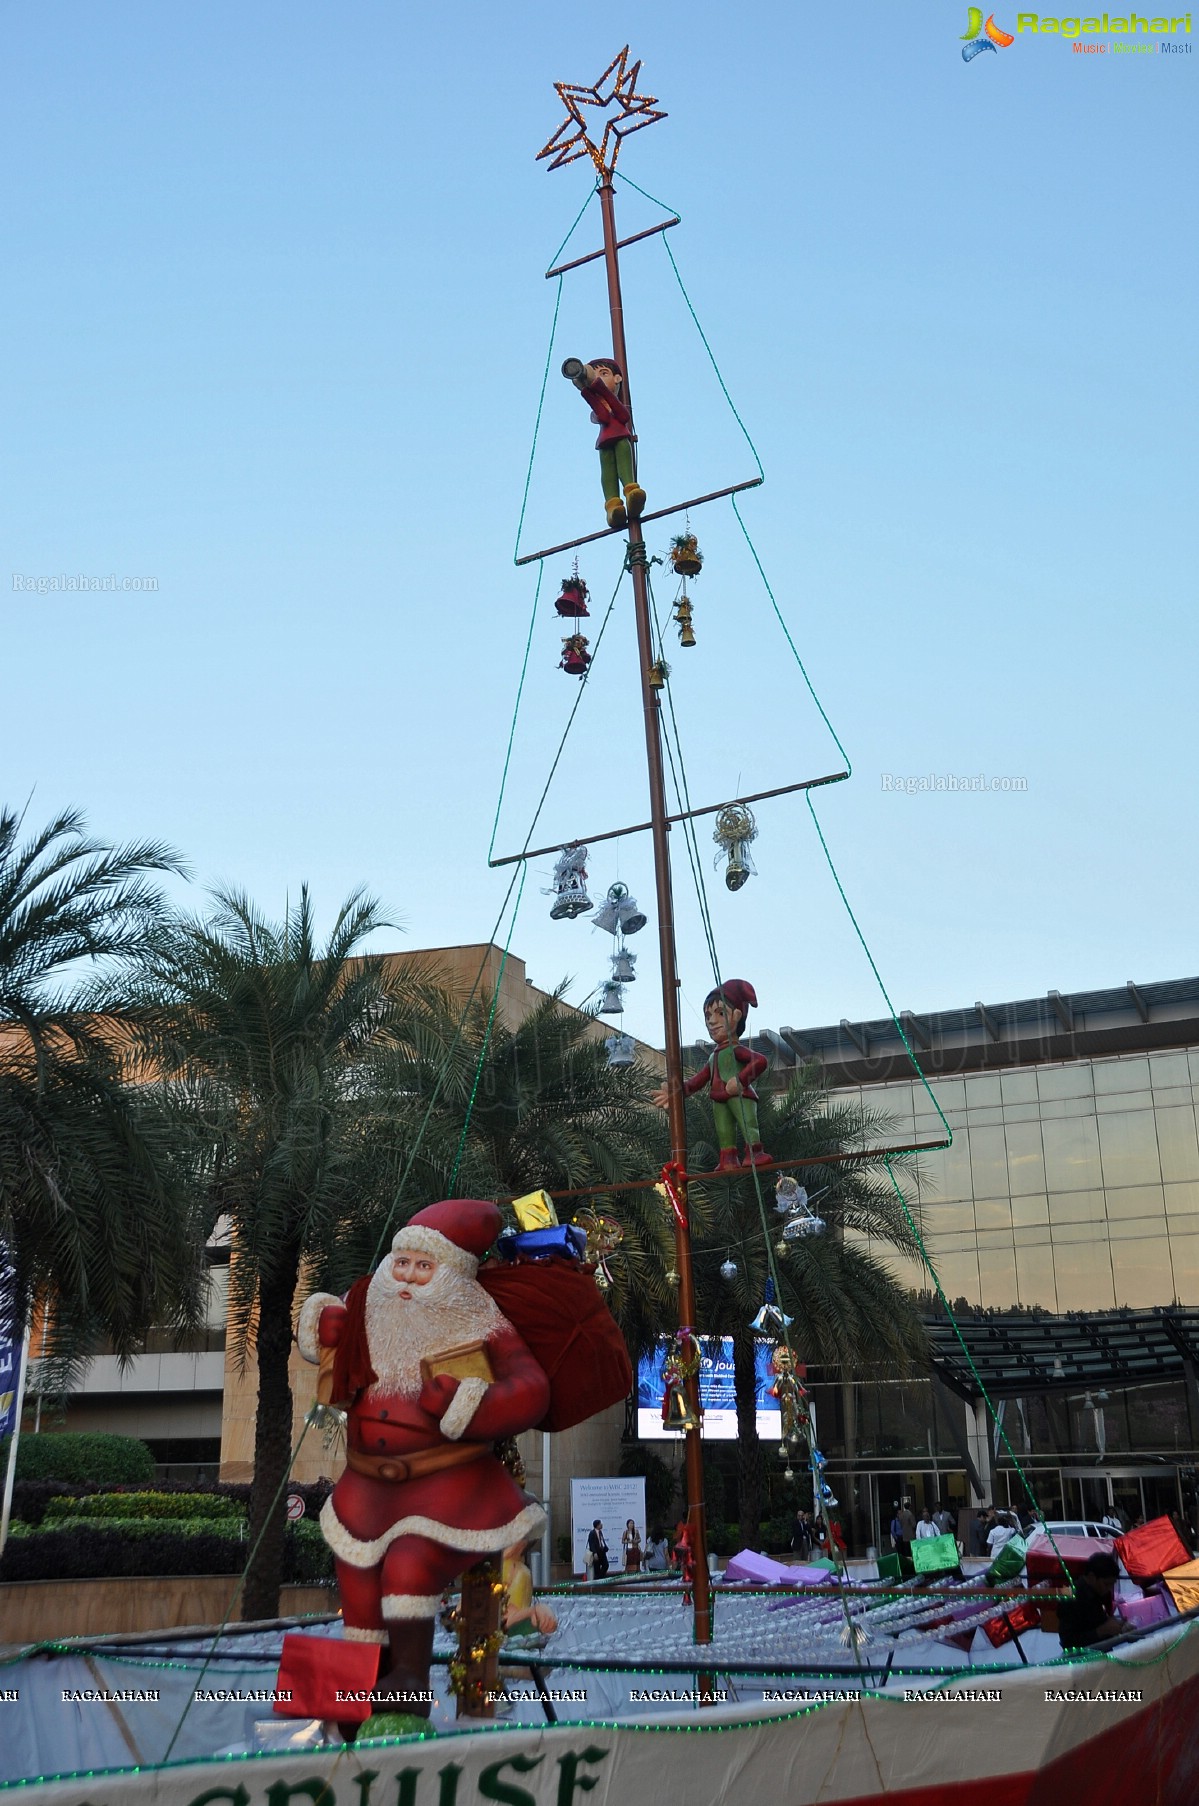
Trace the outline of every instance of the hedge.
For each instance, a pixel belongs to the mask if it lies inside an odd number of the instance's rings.
[[[66,1515],[59,1512],[55,1501],[111,1494],[114,1490],[90,1484],[77,1485],[59,1479],[17,1480],[14,1490],[13,1518],[35,1526],[46,1517]],[[153,1495],[156,1499],[182,1497],[195,1501],[211,1499],[227,1500],[242,1510],[247,1510],[251,1488],[246,1483],[161,1481],[155,1483]],[[287,1490],[304,1498],[308,1519],[317,1516],[332,1488],[329,1481],[289,1484]],[[186,1511],[188,1516],[206,1516],[205,1507],[197,1504]],[[130,1491],[118,1488],[113,1496],[128,1497]],[[129,1489],[145,1496],[143,1487]],[[137,1515],[157,1515],[147,1510],[141,1510]]]
[[[57,1496],[47,1502],[43,1522],[57,1524],[65,1520],[232,1520],[244,1525],[246,1506],[238,1499],[214,1494],[190,1493],[169,1494],[145,1491],[107,1492],[78,1497]]]
[[[155,1464],[151,1452],[145,1443],[135,1438],[103,1433],[64,1432],[55,1434],[24,1434],[17,1445],[16,1481],[56,1480],[74,1484],[93,1483],[112,1486],[145,1484],[154,1480]],[[0,1465],[6,1460],[8,1442],[7,1438],[0,1448]]]
[[[0,1582],[147,1576],[236,1575],[243,1571],[250,1551],[242,1525],[202,1517],[166,1523],[159,1518],[60,1523],[39,1528],[13,1523],[0,1566]],[[284,1583],[309,1583],[333,1579],[332,1557],[315,1522],[302,1522],[287,1527],[283,1575]]]

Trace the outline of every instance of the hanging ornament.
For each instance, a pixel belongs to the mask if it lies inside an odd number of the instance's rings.
[[[672,1267],[664,1275],[665,1282],[672,1287],[677,1287],[680,1283],[680,1275],[678,1271]]]
[[[703,566],[703,555],[698,546],[697,537],[688,527],[683,533],[672,538],[670,546],[670,557],[675,572],[684,577],[697,577]]]
[[[563,639],[563,651],[559,667],[569,674],[581,677],[585,676],[591,662],[591,656],[587,649],[589,643],[587,638],[579,633]]]
[[[556,600],[555,607],[559,615],[566,618],[580,618],[589,616],[587,601],[589,593],[587,584],[580,578],[578,571],[578,562],[576,557],[571,576],[563,580],[560,594]]]
[[[718,812],[713,837],[720,851],[715,863],[719,865],[721,856],[728,860],[725,875],[726,886],[733,891],[740,889],[756,870],[748,849],[758,832],[752,811],[744,804],[728,804]]]
[[[630,983],[635,981],[636,974],[634,968],[637,955],[622,948],[612,955],[613,978],[622,983]]]
[[[808,1201],[808,1193],[791,1175],[781,1175],[776,1182],[776,1210],[781,1214],[786,1215],[795,1210],[806,1208]]]
[[[593,917],[593,923],[614,936],[618,933],[634,934],[646,926],[647,917],[637,909],[636,901],[623,884],[617,883],[609,887],[605,901]]]
[[[701,1404],[698,1412],[691,1407],[685,1395],[685,1382],[699,1374],[701,1359],[700,1345],[689,1328],[682,1327],[676,1332],[674,1344],[663,1362],[664,1393],[662,1411],[663,1428],[673,1431],[687,1431],[700,1428],[703,1413]]]
[[[542,893],[556,897],[550,912],[552,920],[572,919],[593,907],[586,888],[588,850],[586,846],[564,848],[555,865],[552,887]]]
[[[670,667],[662,657],[652,663],[649,672],[649,687],[654,690],[661,690],[664,686],[670,671]]]
[[[788,1346],[782,1344],[773,1349],[770,1360],[771,1371],[774,1376],[768,1393],[779,1402],[781,1435],[780,1457],[788,1461],[790,1457],[789,1445],[797,1445],[809,1429],[808,1393],[800,1381],[794,1354]]]
[[[604,1044],[607,1051],[607,1064],[608,1068],[630,1067],[635,1064],[635,1045],[633,1036],[625,1034],[616,1034],[605,1039]]]
[[[788,1217],[782,1232],[784,1244],[788,1244],[823,1233],[827,1226],[824,1220],[812,1211],[807,1191],[789,1176],[783,1176],[776,1182],[776,1209]],[[817,1196],[821,1197],[831,1188],[825,1187]]]
[[[684,591],[676,604],[673,613],[673,618],[679,626],[679,637],[681,645],[685,648],[694,647],[696,643],[696,637],[693,628],[693,604]]]
[[[618,1220],[587,1207],[575,1215],[572,1222],[586,1233],[585,1263],[595,1266],[596,1285],[602,1290],[608,1290],[613,1282],[613,1275],[608,1264],[609,1258],[622,1243],[624,1232]]]
[[[767,1277],[764,1288],[765,1302],[755,1318],[751,1322],[750,1327],[760,1332],[785,1330],[793,1322],[793,1318],[782,1311],[776,1303],[777,1294],[773,1278]]]
[[[722,1279],[727,1282],[731,1282],[737,1275],[738,1271],[737,1265],[731,1258],[727,1258],[721,1265],[719,1270]]]
[[[604,982],[602,997],[599,1007],[599,1013],[611,1015],[618,1015],[623,1013],[623,997],[621,984],[610,980]]]

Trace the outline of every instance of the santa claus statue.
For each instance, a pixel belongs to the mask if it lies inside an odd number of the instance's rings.
[[[301,1353],[313,1363],[333,1349],[330,1401],[347,1409],[347,1465],[320,1517],[323,1533],[334,1554],[347,1638],[390,1645],[374,1695],[380,1708],[429,1714],[429,1675],[435,1619],[443,1590],[476,1561],[534,1537],[544,1525],[543,1509],[520,1490],[492,1450],[492,1443],[538,1425],[549,1407],[549,1381],[519,1335],[475,1277],[502,1224],[494,1203],[458,1198],[420,1210],[395,1236],[390,1254],[373,1275],[357,1281],[343,1300],[318,1292],[302,1306],[297,1334]]]

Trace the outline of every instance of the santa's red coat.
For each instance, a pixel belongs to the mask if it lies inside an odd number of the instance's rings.
[[[397,1538],[412,1533],[467,1554],[485,1555],[535,1534],[543,1519],[542,1509],[517,1487],[504,1465],[488,1452],[470,1462],[404,1481],[388,1481],[345,1469],[322,1513],[322,1528],[334,1554],[354,1567],[374,1567]],[[406,1456],[421,1450],[455,1447],[458,1442],[493,1442],[537,1425],[549,1407],[549,1380],[516,1331],[506,1324],[485,1343],[494,1378],[456,1439],[441,1429],[461,1383],[443,1375],[426,1385],[417,1399],[372,1383],[358,1389],[348,1405],[347,1446],[354,1451],[381,1458]],[[347,1355],[343,1340],[356,1312],[331,1304],[320,1313],[318,1336],[323,1347],[338,1346],[339,1358]]]

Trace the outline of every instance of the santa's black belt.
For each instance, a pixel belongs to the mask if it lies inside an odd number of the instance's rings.
[[[394,1482],[416,1479],[441,1470],[469,1463],[490,1451],[489,1443],[455,1443],[415,1451],[406,1456],[390,1455],[372,1455],[352,1449],[347,1450],[347,1464],[353,1471],[368,1477]]]

